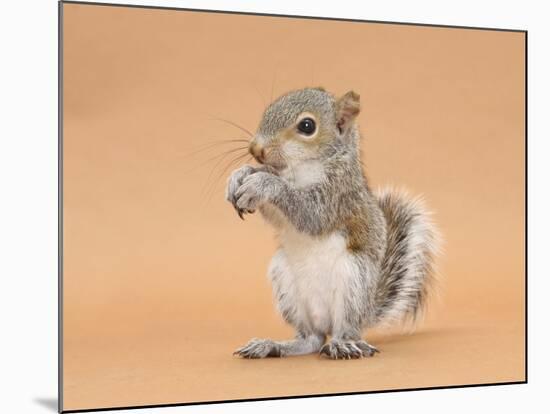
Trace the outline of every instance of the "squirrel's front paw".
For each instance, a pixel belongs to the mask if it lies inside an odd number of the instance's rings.
[[[228,179],[226,188],[225,197],[234,207],[237,211],[241,219],[243,218],[243,211],[239,210],[236,204],[237,200],[236,193],[239,188],[242,184],[244,179],[248,176],[256,172],[256,168],[250,165],[244,165],[238,169],[233,172]]]
[[[277,193],[280,182],[280,178],[272,174],[265,172],[256,172],[244,178],[242,184],[236,192],[235,194],[236,202],[236,208],[241,211],[252,213],[262,204],[269,200],[274,195]]]

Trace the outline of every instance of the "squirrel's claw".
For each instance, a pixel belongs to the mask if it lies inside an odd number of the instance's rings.
[[[239,217],[243,220],[244,220],[244,217],[243,216],[244,210],[238,208],[236,209]]]
[[[252,214],[256,211],[254,210],[241,209],[237,207],[235,207],[236,210],[239,217],[243,220],[244,220],[244,215],[245,213]]]

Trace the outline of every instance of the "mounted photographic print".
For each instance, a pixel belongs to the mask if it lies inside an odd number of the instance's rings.
[[[112,408],[127,408],[526,382],[526,32],[522,31],[118,5],[66,2],[60,3],[60,242],[60,405],[63,412]]]

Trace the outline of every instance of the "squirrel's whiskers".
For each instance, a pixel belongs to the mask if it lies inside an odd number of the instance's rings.
[[[223,168],[217,175],[213,181],[211,179],[216,169],[223,160],[223,158],[212,168],[206,180],[204,189],[203,194],[206,198],[207,204],[215,191],[216,187],[220,180],[232,166],[234,167],[238,165],[239,161],[243,161],[249,154],[246,148],[244,153],[238,155],[230,160],[226,164]]]
[[[233,139],[231,140],[219,140],[214,142],[210,142],[201,146],[197,147],[192,151],[182,156],[182,159],[194,158],[195,164],[190,168],[184,171],[184,174],[195,172],[201,168],[218,159],[222,160],[232,153],[239,151],[246,151],[248,148],[248,144],[249,140],[243,140]],[[210,156],[210,152],[217,151],[221,148],[219,147],[224,147],[224,151],[218,152],[214,155]],[[209,157],[205,159],[201,159],[201,155],[208,155]],[[231,148],[227,148],[229,144],[231,144]],[[235,145],[240,145],[236,147]]]
[[[237,128],[243,132],[244,132],[249,135],[248,136],[252,138],[254,135],[254,134],[244,127],[232,121],[226,119],[220,118],[213,118],[213,120],[223,122],[229,125],[231,125]]]

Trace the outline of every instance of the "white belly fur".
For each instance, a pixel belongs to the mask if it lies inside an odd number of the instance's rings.
[[[359,269],[352,255],[348,252],[345,237],[337,232],[321,238],[309,236],[298,232],[291,226],[286,225],[279,235],[282,247],[289,271],[283,278],[284,289],[296,303],[298,317],[304,325],[317,332],[321,332],[330,335],[341,326],[344,314],[343,300],[348,290],[358,278],[357,274]]]

